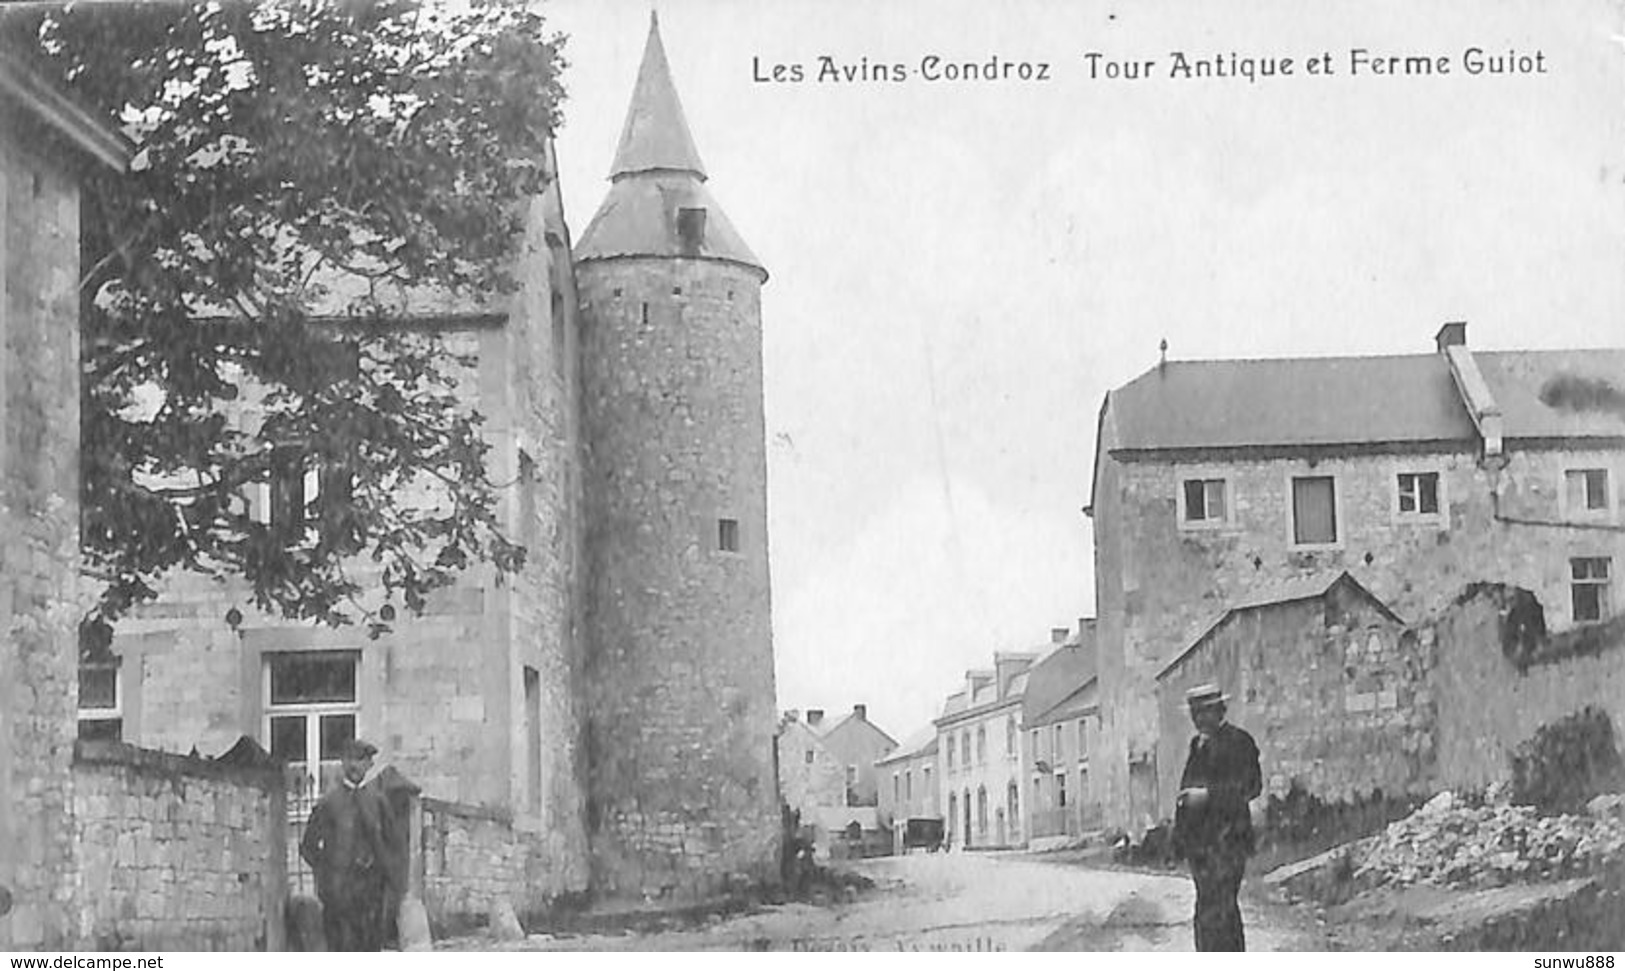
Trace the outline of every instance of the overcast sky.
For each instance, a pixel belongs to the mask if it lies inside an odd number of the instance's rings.
[[[771,550],[779,703],[785,708],[869,706],[870,717],[898,739],[927,724],[969,667],[988,665],[993,650],[1032,649],[1093,611],[1092,539],[1084,516],[1101,397],[1155,364],[1162,338],[1174,359],[1426,353],[1441,322],[1466,319],[1470,346],[1487,349],[1625,346],[1625,18],[1607,1],[1430,3],[1423,18],[1412,3],[1134,2],[912,0],[886,3],[668,0],[660,5],[661,33],[714,196],[773,275],[763,291]],[[547,0],[552,25],[569,34],[566,121],[559,142],[566,213],[578,236],[600,202],[647,31],[648,1]],[[927,55],[949,62],[1048,64],[1048,81],[928,81],[920,72]],[[1189,58],[1293,58],[1289,77],[1170,77],[1175,50]],[[1352,50],[1448,60],[1448,75],[1350,75]],[[1544,74],[1466,74],[1466,48],[1501,57],[1513,49]],[[902,64],[905,81],[817,81],[826,54],[837,67]],[[1154,61],[1148,79],[1090,79],[1090,50],[1105,62]],[[757,66],[802,64],[802,83],[757,83]],[[1333,73],[1310,75],[1308,61],[1325,53]]]

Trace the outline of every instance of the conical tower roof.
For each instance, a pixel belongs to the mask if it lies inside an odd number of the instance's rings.
[[[691,134],[670,72],[670,68],[659,31],[657,14],[651,12],[650,27],[641,64],[610,175],[612,181],[642,172],[661,170],[692,172],[702,181],[707,177]]]
[[[673,83],[656,16],[651,14],[649,34],[610,176],[613,185],[574,249],[577,263],[626,257],[681,257],[716,260],[748,266],[766,277],[766,270],[727,219],[706,186],[706,174]]]

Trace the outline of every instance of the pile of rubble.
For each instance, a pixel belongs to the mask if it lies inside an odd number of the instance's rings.
[[[1416,884],[1476,888],[1593,874],[1609,864],[1625,861],[1625,794],[1601,795],[1591,801],[1584,814],[1541,816],[1533,807],[1510,805],[1505,790],[1492,789],[1480,803],[1449,792],[1440,793],[1413,814],[1390,825],[1386,830],[1362,842],[1354,855],[1354,878],[1364,886],[1406,886]]]

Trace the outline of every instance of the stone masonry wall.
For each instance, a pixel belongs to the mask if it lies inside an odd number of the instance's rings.
[[[285,809],[280,772],[231,766],[113,743],[81,743],[74,767],[73,821],[69,831],[79,850],[72,878],[73,906],[67,916],[74,947],[104,950],[278,950],[282,947],[285,875]]]
[[[1607,712],[1614,726],[1616,745],[1625,749],[1625,627],[1617,623],[1596,632],[1613,635],[1595,652],[1531,666],[1523,673],[1503,654],[1501,624],[1504,609],[1488,591],[1442,613],[1420,629],[1422,640],[1437,656],[1438,749],[1441,784],[1447,787],[1477,787],[1511,777],[1509,754],[1518,744],[1532,737],[1538,728],[1594,704]],[[1572,638],[1581,631],[1555,635]]]
[[[1189,687],[1215,681],[1229,692],[1228,719],[1249,732],[1258,743],[1267,796],[1284,796],[1294,784],[1325,802],[1353,801],[1379,789],[1386,795],[1429,792],[1435,776],[1434,720],[1436,705],[1430,682],[1432,656],[1407,629],[1389,619],[1357,593],[1337,585],[1325,596],[1251,609],[1231,615],[1192,653],[1160,680],[1158,689],[1162,728],[1158,761],[1160,802],[1171,808],[1193,730],[1183,696]]]
[[[520,915],[544,910],[560,896],[586,888],[586,858],[567,833],[516,826],[511,814],[431,799],[422,799],[422,871],[425,906],[435,928],[457,927],[476,917],[486,915],[497,901],[507,901]]]
[[[62,877],[72,869],[75,847],[69,822],[72,748],[75,735],[79,543],[78,522],[79,339],[78,324],[79,209],[76,176],[69,153],[0,98],[0,536],[0,722],[0,886],[9,890],[15,904],[0,920],[0,950],[52,947],[66,940],[71,889]]]
[[[732,879],[777,879],[778,807],[773,763],[776,720],[770,616],[759,276],[750,269],[720,262],[674,258],[590,261],[576,267],[583,305],[582,388],[585,419],[588,577],[588,815],[594,846],[594,886],[610,896],[703,896],[715,893]],[[738,522],[738,551],[718,549],[718,519]]]
[[[1617,484],[1625,468],[1619,451],[1516,449],[1501,470],[1482,467],[1473,454],[1444,452],[1418,455],[1323,453],[1274,458],[1211,456],[1202,461],[1105,461],[1095,503],[1105,745],[1112,764],[1102,766],[1109,822],[1129,826],[1143,821],[1144,812],[1131,813],[1125,762],[1155,742],[1157,716],[1152,676],[1169,659],[1190,645],[1202,624],[1258,587],[1298,577],[1345,570],[1409,622],[1440,608],[1476,581],[1508,582],[1532,590],[1548,607],[1548,622],[1554,630],[1569,626],[1569,558],[1577,556],[1611,556],[1617,572],[1625,562],[1625,532],[1605,527],[1625,522],[1625,489],[1613,489],[1613,507],[1584,517],[1564,508],[1564,470],[1573,468],[1606,467]],[[1291,541],[1290,501],[1292,476],[1334,476],[1338,515],[1338,542],[1324,546],[1297,548]],[[1183,479],[1225,478],[1230,518],[1215,528],[1187,528],[1179,522],[1178,496]],[[1398,471],[1439,472],[1442,516],[1427,519],[1402,517],[1397,511],[1395,478]]]

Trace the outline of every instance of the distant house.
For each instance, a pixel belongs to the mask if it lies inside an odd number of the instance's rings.
[[[1440,328],[1433,353],[1402,356],[1162,363],[1107,395],[1101,408],[1089,514],[1094,520],[1102,732],[1091,758],[1091,781],[1100,781],[1108,825],[1145,825],[1172,812],[1156,691],[1158,674],[1202,635],[1211,619],[1283,582],[1346,573],[1395,615],[1420,618],[1448,603],[1477,581],[1509,583],[1534,592],[1553,631],[1596,622],[1616,613],[1621,597],[1612,589],[1625,551],[1625,349],[1485,352],[1469,350],[1462,322]]]
[[[875,763],[879,793],[878,811],[881,824],[892,830],[893,852],[903,852],[907,821],[912,819],[943,821],[937,782],[939,743],[936,727],[928,726],[905,739],[903,743]]]
[[[964,687],[947,698],[941,716],[935,721],[939,742],[941,805],[945,807],[946,838],[950,847],[965,848],[1019,845],[1024,839],[1021,823],[1021,750],[1019,734],[1027,670],[1039,656],[1036,652],[996,652],[993,668],[966,671]],[[1067,631],[1062,629],[1057,639],[1063,639]]]
[[[843,768],[845,805],[874,807],[878,804],[878,788],[875,761],[898,747],[896,740],[867,719],[867,705],[857,703],[850,714],[824,732],[822,739],[825,747]]]
[[[1175,792],[1193,730],[1184,699],[1186,689],[1207,682],[1223,685],[1229,694],[1228,715],[1257,740],[1267,781],[1265,795],[1283,796],[1294,783],[1325,801],[1352,801],[1378,790],[1388,795],[1429,793],[1434,777],[1432,666],[1412,630],[1347,572],[1295,580],[1264,590],[1226,610],[1158,674],[1160,788],[1163,793]]]
[[[1028,789],[1024,804],[1028,845],[1074,839],[1100,826],[1102,814],[1097,788],[1090,783],[1089,758],[1100,724],[1094,619],[1080,621],[1079,631],[1037,661],[1028,672],[1022,703],[1023,767]]]
[[[804,822],[811,824],[817,810],[842,806],[845,802],[845,767],[829,751],[823,740],[823,710],[807,710],[805,721],[799,711],[789,711],[781,718],[777,746],[781,798],[790,809],[800,813]]]
[[[778,740],[781,797],[788,808],[798,813],[804,830],[810,833],[816,850],[829,855],[842,845],[848,830],[856,822],[858,833],[871,845],[877,841],[883,824],[877,809],[876,760],[897,747],[893,738],[868,721],[866,706],[859,704],[841,722],[829,724],[822,709],[808,709],[804,718],[796,711],[786,712],[781,721]]]

